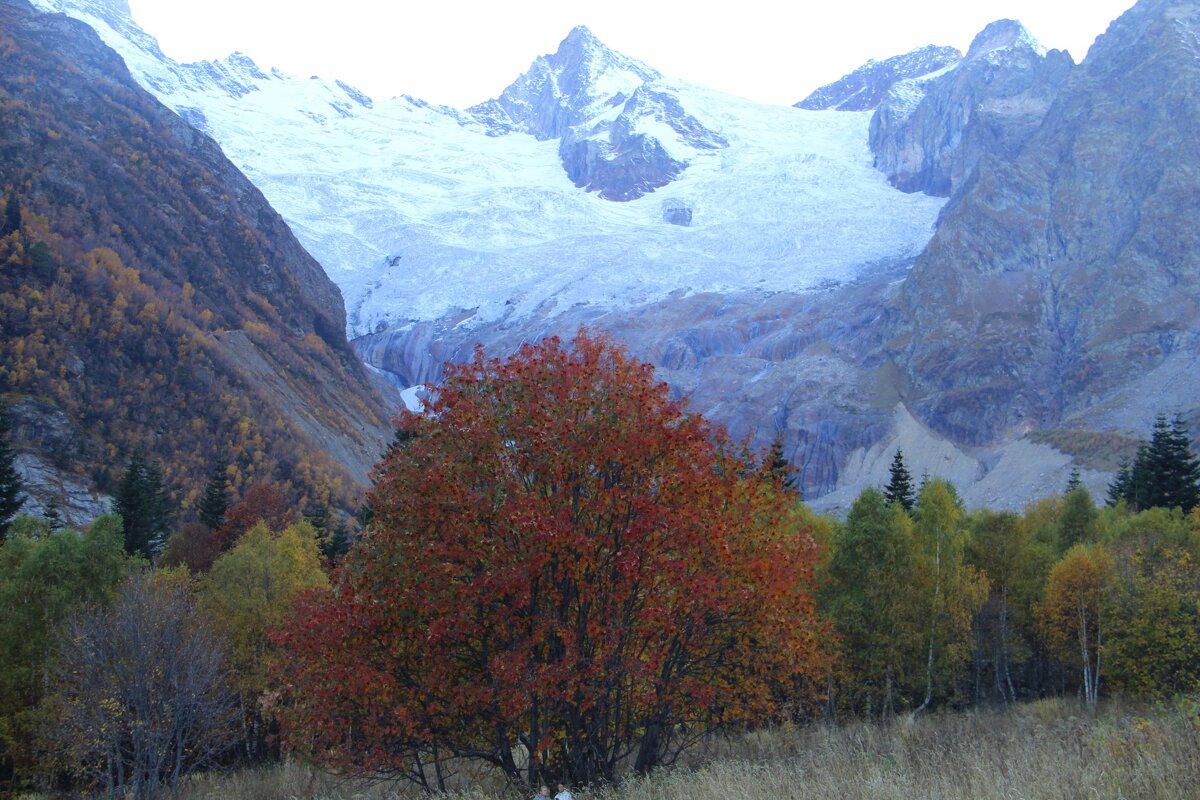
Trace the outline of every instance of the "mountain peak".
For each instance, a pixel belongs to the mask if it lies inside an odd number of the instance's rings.
[[[563,43],[570,42],[594,42],[598,44],[602,44],[600,41],[588,27],[584,25],[578,25],[571,29]]]
[[[562,41],[553,55],[542,57],[557,71],[561,71],[567,79],[577,78],[581,88],[587,88],[583,85],[593,82],[606,72],[614,70],[628,72],[636,76],[639,83],[658,79],[662,76],[654,69],[609,47],[592,33],[586,26],[581,25],[573,28]]]
[[[1014,48],[1031,50],[1039,55],[1044,55],[1046,50],[1021,22],[1010,19],[1001,19],[988,24],[975,38],[970,46],[966,57],[968,60],[981,57],[990,52],[998,50]]]
[[[553,54],[540,56],[534,60],[529,69],[503,91],[499,97],[466,110],[496,134],[515,132],[529,133],[540,139],[560,138],[568,128],[594,116],[597,109],[624,102],[643,84],[661,78],[660,73],[643,63],[611,49],[598,39],[587,27],[580,25],[572,29]]]

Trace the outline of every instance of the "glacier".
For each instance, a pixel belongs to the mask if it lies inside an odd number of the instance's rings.
[[[472,114],[403,96],[376,102],[342,82],[299,78],[260,68],[240,53],[216,63],[177,64],[133,22],[121,0],[36,0],[43,10],[64,12],[88,22],[125,60],[134,76],[167,105],[212,136],[264,194],[344,293],[350,337],[441,319],[462,327],[548,315],[583,304],[606,308],[628,308],[693,293],[750,290],[770,293],[821,291],[912,259],[930,239],[943,199],[899,192],[873,166],[867,142],[870,112],[814,111],[759,104],[652,73],[635,73],[602,46],[586,54],[591,81],[578,105],[591,115],[585,122],[598,138],[638,82],[676,100],[689,116],[722,139],[725,147],[698,147],[651,113],[624,122],[659,143],[686,169],[669,184],[629,202],[614,202],[576,187],[563,170],[558,142],[522,132],[499,132]],[[686,208],[691,225],[669,224],[666,208]]]

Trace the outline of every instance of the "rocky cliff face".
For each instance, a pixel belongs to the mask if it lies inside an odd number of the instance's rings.
[[[932,77],[901,80],[892,86],[872,117],[870,143],[877,167],[886,174],[893,185],[906,192],[924,192],[938,196],[950,196],[962,184],[984,153],[1010,159],[1040,124],[1046,112],[1074,65],[1069,55],[1062,51],[1045,51],[1018,22],[1003,19],[987,26],[974,40],[965,58],[953,68]]]
[[[29,456],[65,474],[62,485],[104,487],[134,449],[161,460],[180,501],[197,490],[218,447],[236,455],[242,481],[265,477],[292,482],[298,492],[348,501],[355,481],[363,481],[389,432],[382,398],[347,343],[342,295],[254,186],[227,160],[214,142],[168,110],[134,82],[121,59],[84,24],[64,16],[39,14],[21,0],[0,0],[0,198],[18,200],[25,213],[22,227],[0,240],[0,351],[0,389],[14,405],[14,425]]]
[[[573,29],[554,54],[537,58],[528,71],[498,97],[467,110],[494,135],[525,133],[542,140],[560,139],[559,154],[567,175],[576,185],[609,200],[626,201],[635,199],[674,181],[688,165],[689,153],[726,147],[727,141],[686,111],[672,87],[661,82],[661,75],[646,65],[609,49],[584,26]]]
[[[871,61],[838,80],[817,89],[803,100],[795,104],[796,108],[811,110],[863,111],[876,109],[894,85],[901,81],[926,79],[960,62],[963,56],[956,48],[931,45],[880,61]]]
[[[910,381],[920,418],[957,441],[983,445],[1031,430],[1103,419],[1113,425],[1112,409],[1123,406],[1142,413],[1182,401],[1185,413],[1195,408],[1200,379],[1196,361],[1200,342],[1200,231],[1194,223],[1200,188],[1200,4],[1173,0],[1143,0],[1113,24],[1062,89],[1039,128],[1012,161],[986,154],[941,219],[939,230],[905,282],[884,328],[885,342]]]

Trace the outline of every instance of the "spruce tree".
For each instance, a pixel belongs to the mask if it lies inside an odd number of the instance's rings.
[[[332,564],[336,562],[349,551],[352,543],[347,526],[344,522],[339,522],[328,534],[319,540],[321,550],[325,558]]]
[[[154,555],[161,551],[167,540],[170,522],[171,505],[160,462],[154,461],[146,467],[145,490],[149,524],[149,554]]]
[[[1186,515],[1200,503],[1200,460],[1192,452],[1189,432],[1180,415],[1176,414],[1166,435],[1163,447],[1164,471],[1160,479],[1163,505],[1169,508],[1180,507]]]
[[[57,531],[63,527],[63,522],[56,497],[50,497],[45,502],[43,506],[43,517],[51,532]]]
[[[1065,493],[1068,494],[1081,486],[1081,478],[1079,468],[1073,466],[1069,475],[1068,481],[1066,486]]]
[[[889,481],[884,493],[885,500],[888,505],[899,503],[906,512],[911,512],[915,501],[915,494],[912,484],[912,480],[903,458],[902,451],[898,448],[891,463]]]
[[[303,512],[304,519],[312,525],[317,535],[318,539],[325,537],[329,528],[330,517],[328,509],[324,504],[316,500],[310,500],[305,506]]]
[[[122,517],[125,551],[131,555],[139,555],[148,559],[156,554],[164,542],[168,524],[169,503],[160,468],[155,464],[147,464],[140,452],[135,452],[117,488],[115,495],[116,505],[114,510]]]
[[[795,469],[786,457],[784,451],[782,437],[777,435],[773,440],[770,448],[763,460],[761,474],[780,488],[785,489],[795,489]]]
[[[229,505],[228,484],[228,460],[223,450],[217,454],[217,459],[213,466],[197,509],[199,521],[212,530],[217,530],[223,523]]]
[[[1124,463],[1109,491],[1109,503],[1113,504],[1122,497],[1135,511],[1154,507],[1171,508],[1180,507],[1186,514],[1200,503],[1200,460],[1191,452],[1189,432],[1178,413],[1169,424],[1165,415],[1160,413],[1156,417],[1150,442],[1141,444],[1131,467]]]
[[[1122,499],[1129,503],[1129,498],[1132,494],[1133,481],[1132,470],[1132,465],[1128,458],[1121,458],[1113,482],[1109,484],[1107,492],[1107,503],[1108,507],[1115,507]]]
[[[2,226],[0,226],[0,237],[8,235],[17,231],[21,228],[22,220],[22,214],[19,201],[16,195],[10,195],[6,203],[4,219]]]
[[[7,406],[0,402],[0,541],[6,539],[10,524],[25,502],[22,492],[20,477],[15,468],[15,460],[16,454],[9,442],[10,423]]]

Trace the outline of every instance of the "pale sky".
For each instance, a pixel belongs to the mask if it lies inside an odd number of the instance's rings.
[[[379,100],[404,93],[435,103],[464,107],[495,96],[525,70],[537,55],[551,52],[574,25],[585,24],[611,48],[641,60],[667,75],[762,102],[791,104],[871,59],[882,59],[928,44],[951,45],[965,52],[974,35],[993,19],[1019,19],[1046,48],[1068,49],[1078,63],[1094,40],[1133,0],[908,0],[904,2],[825,0],[819,4],[760,0],[713,3],[702,0],[510,0],[342,0],[321,2],[279,0],[129,0],[134,17],[176,61],[216,60],[240,49],[266,69],[273,66],[293,75],[344,79]]]

